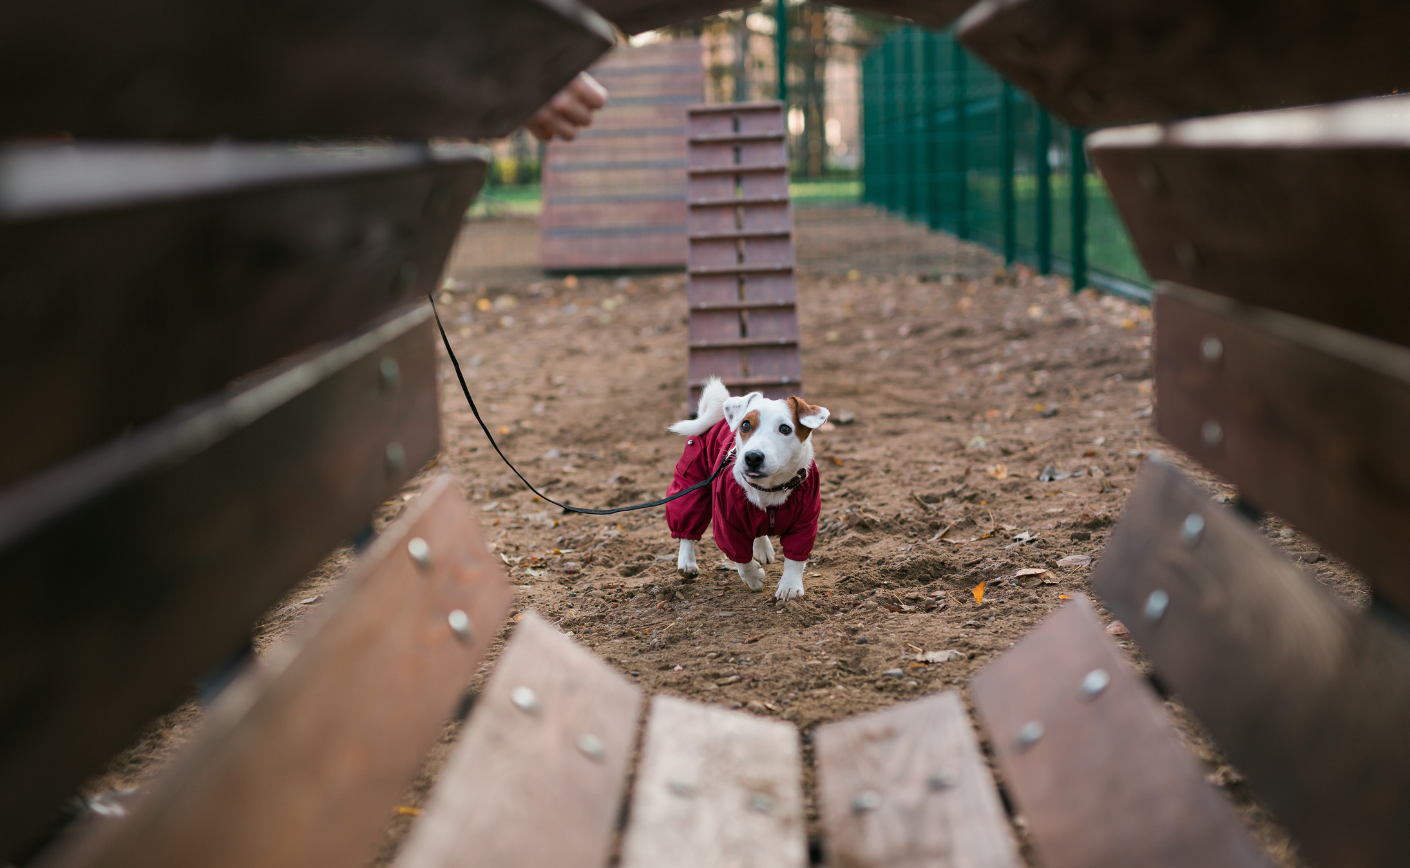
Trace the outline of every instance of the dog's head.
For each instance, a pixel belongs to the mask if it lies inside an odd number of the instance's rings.
[[[826,422],[830,414],[826,408],[812,405],[794,395],[785,400],[765,399],[758,391],[724,400],[723,410],[726,422],[735,433],[738,453],[737,461],[745,476],[758,484],[786,481],[811,460],[812,450],[809,435]],[[772,479],[785,473],[780,480]]]

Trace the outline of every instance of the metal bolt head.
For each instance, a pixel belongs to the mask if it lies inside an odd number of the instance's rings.
[[[422,570],[429,570],[432,564],[430,546],[424,539],[419,537],[415,537],[408,542],[407,549],[410,556]]]
[[[1207,420],[1203,425],[1201,431],[1203,440],[1207,447],[1214,447],[1218,446],[1222,443],[1223,437],[1222,425],[1216,420]]]
[[[1181,532],[1181,542],[1188,548],[1193,548],[1199,544],[1205,527],[1205,521],[1201,515],[1195,513],[1187,516],[1182,525]]]
[[[1161,589],[1155,589],[1148,597],[1144,610],[1144,614],[1147,620],[1158,621],[1162,618],[1170,602],[1169,594]]]
[[[754,811],[759,813],[768,814],[772,812],[774,807],[775,802],[773,798],[765,794],[759,793],[751,794],[749,801],[749,808]]]
[[[693,782],[683,779],[673,779],[668,782],[668,787],[671,792],[677,796],[686,797],[692,796],[696,791],[697,787]]]
[[[535,692],[527,686],[519,686],[512,689],[510,698],[512,703],[521,710],[527,713],[535,713],[539,707],[539,701]]]
[[[460,609],[455,609],[450,612],[447,619],[450,627],[457,637],[463,640],[468,640],[472,634],[472,628],[469,617],[465,611]]]
[[[393,474],[400,474],[403,470],[405,466],[406,456],[404,447],[398,442],[392,442],[387,445],[385,452],[386,465],[389,472]]]
[[[1089,672],[1082,680],[1080,689],[1082,697],[1088,700],[1096,699],[1110,684],[1110,675],[1106,670],[1098,668]]]
[[[379,365],[379,384],[382,392],[389,395],[396,391],[400,382],[400,367],[396,359],[388,357],[382,360]]]
[[[1016,746],[1021,751],[1026,750],[1038,742],[1043,736],[1045,731],[1041,721],[1032,720],[1021,726],[1016,739]]]
[[[850,806],[853,813],[859,814],[871,812],[879,808],[882,803],[882,797],[880,793],[874,790],[865,790],[858,793],[853,799]]]
[[[1222,358],[1224,350],[1221,340],[1217,336],[1209,335],[1204,337],[1201,343],[1201,355],[1206,366],[1213,367],[1219,363]]]
[[[585,756],[594,761],[601,762],[605,756],[605,748],[600,739],[591,734],[584,734],[578,739],[577,747]]]
[[[930,792],[941,792],[954,786],[956,782],[954,776],[948,773],[937,773],[927,778],[927,787]]]

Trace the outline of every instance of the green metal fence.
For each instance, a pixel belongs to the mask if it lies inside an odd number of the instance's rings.
[[[1082,147],[1082,131],[1069,129],[963,49],[949,33],[904,26],[888,32],[861,61],[862,167],[863,201],[909,219],[985,245],[1002,254],[1007,262],[1026,261],[1045,274],[1053,269],[1073,275],[1074,287],[1090,285],[1138,298],[1148,298],[1148,281],[1100,177],[1088,170]]]

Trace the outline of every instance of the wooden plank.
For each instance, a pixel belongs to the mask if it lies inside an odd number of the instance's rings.
[[[1091,127],[1186,116],[1319,103],[1390,93],[1410,87],[1410,61],[1400,36],[1410,29],[1410,7],[1395,0],[1255,0],[1234,4],[1213,0],[981,0],[958,23],[964,45],[1072,126]]]
[[[1142,467],[1126,509],[1093,576],[1093,584],[1151,659],[1160,677],[1204,723],[1223,751],[1296,838],[1312,863],[1358,868],[1410,864],[1410,745],[1403,735],[1410,716],[1410,634],[1363,610],[1354,610],[1267,546],[1254,526],[1229,509],[1212,503],[1206,493],[1163,461],[1150,460]]]
[[[1237,486],[1252,502],[1285,518],[1361,571],[1381,597],[1410,613],[1410,580],[1397,547],[1386,543],[1410,533],[1410,466],[1405,457],[1405,432],[1410,430],[1410,349],[1287,315],[1239,305],[1225,298],[1165,283],[1155,299],[1156,333],[1154,361],[1159,433]]]
[[[1003,773],[1006,785],[1028,825],[1033,846],[1045,868],[1172,868],[1268,865],[1234,813],[1203,776],[1164,713],[1157,698],[1109,640],[1088,600],[1078,595],[972,678],[971,695]]]
[[[819,807],[828,865],[855,868],[1017,868],[1022,865],[1009,822],[958,693],[947,692],[821,726],[814,736]]]
[[[0,488],[221,388],[229,382],[298,351],[342,336],[436,288],[445,258],[459,231],[462,213],[484,179],[487,151],[480,148],[427,149],[419,145],[342,147],[240,145],[190,146],[88,144],[0,147],[0,295],[12,300],[0,320],[0,369],[6,370],[5,407],[26,424],[0,426]]]
[[[347,866],[366,863],[380,842],[386,823],[451,714],[502,623],[514,595],[451,477],[442,475],[378,539],[296,635],[265,657],[221,695],[192,744],[150,788],[125,822],[97,822],[95,832],[43,860],[55,868],[142,866],[146,868]],[[464,635],[454,630],[451,618],[466,617]],[[425,565],[415,559],[419,545],[426,553]]]
[[[423,814],[395,863],[398,868],[447,868],[477,865],[571,868],[604,867],[616,825],[641,706],[641,691],[626,678],[530,611],[519,623],[437,783]]]
[[[396,312],[350,340],[294,361],[239,390],[212,398],[28,479],[0,494],[0,609],[7,617],[0,639],[0,702],[7,719],[0,747],[0,855],[10,855],[43,826],[53,809],[149,721],[189,694],[191,681],[241,646],[257,618],[332,549],[368,523],[371,513],[435,455],[439,444],[437,365],[429,304]]]
[[[664,694],[653,698],[622,851],[622,868],[651,868],[668,865],[678,868],[702,868],[726,865],[741,868],[800,868],[808,864],[801,784],[801,750],[797,731],[792,725]]]
[[[40,4],[5,4],[0,11],[0,137],[49,137],[66,134],[83,137],[210,139],[225,135],[251,139],[293,139],[299,137],[492,138],[508,134],[614,43],[611,27],[587,8],[569,0],[462,0],[374,0],[352,6],[331,0],[255,5],[225,1],[133,0],[117,10],[85,0],[54,0]]]
[[[623,46],[610,53],[593,70],[613,91],[607,106],[595,117],[590,136],[571,142],[552,142],[546,147],[539,264],[549,270],[657,268],[683,266],[687,260],[685,191],[686,179],[685,110],[703,95],[704,77],[699,39],[685,39],[637,47]],[[647,238],[627,227],[646,227]]]
[[[1384,277],[1399,265],[1410,197],[1410,96],[1397,96],[1330,106],[1239,115],[1101,131],[1089,138],[1090,157],[1105,179],[1149,274],[1403,344],[1410,344],[1410,299]],[[1328,286],[1356,286],[1355,292],[1328,292]]]

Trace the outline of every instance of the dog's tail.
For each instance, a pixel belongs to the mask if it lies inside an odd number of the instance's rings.
[[[668,430],[681,436],[697,436],[709,430],[724,418],[723,404],[730,396],[727,388],[719,378],[711,376],[706,382],[699,403],[697,418],[690,420],[684,420],[669,426]]]

